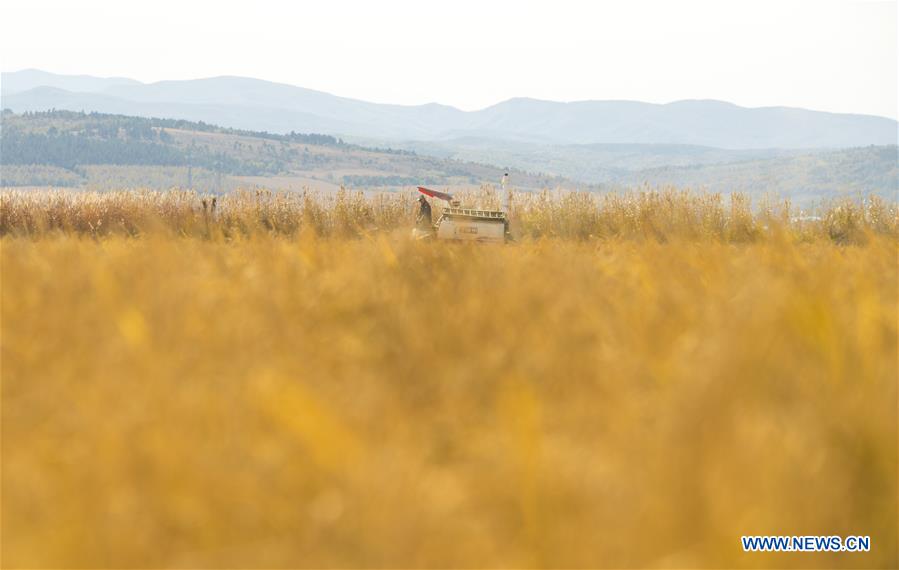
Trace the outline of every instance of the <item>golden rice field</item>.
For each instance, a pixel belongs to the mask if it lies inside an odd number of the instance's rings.
[[[505,246],[470,246],[410,241],[407,236],[414,212],[411,194],[330,196],[244,192],[216,198],[184,193],[123,192],[104,194],[2,192],[0,198],[0,379],[2,383],[2,568],[194,568],[575,567],[620,568],[835,567],[896,568],[897,556],[897,205],[876,201],[833,204],[803,218],[784,204],[751,205],[743,198],[664,191],[601,196],[555,193],[515,196],[512,220],[516,242]],[[870,553],[743,553],[741,535],[869,535]],[[496,202],[489,189],[468,199]]]

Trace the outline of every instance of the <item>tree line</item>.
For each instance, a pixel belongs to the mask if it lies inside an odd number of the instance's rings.
[[[342,139],[329,135],[313,133],[298,133],[293,131],[282,134],[221,127],[200,121],[139,117],[92,112],[91,113],[51,109],[47,111],[30,111],[18,115],[7,109],[3,109],[3,118],[20,117],[27,121],[37,119],[58,120],[64,123],[74,123],[96,135],[106,137],[117,136],[119,132],[124,132],[132,138],[159,138],[164,129],[174,129],[244,136],[283,142],[291,142],[329,146],[348,146]]]
[[[164,143],[143,138],[98,138],[90,130],[75,132],[59,132],[52,129],[47,133],[26,132],[14,127],[5,126],[0,133],[0,157],[3,165],[50,165],[68,169],[92,164],[177,166],[193,166],[229,174],[252,175],[262,175],[280,171],[283,165],[277,162],[264,163],[244,160],[222,153],[216,153],[197,147],[184,150]]]

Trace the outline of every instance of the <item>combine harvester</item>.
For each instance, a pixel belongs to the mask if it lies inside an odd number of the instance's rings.
[[[462,207],[459,201],[450,194],[433,190],[419,186],[418,191],[427,196],[446,201],[449,205],[444,208],[440,217],[430,230],[418,228],[413,230],[413,237],[420,240],[435,238],[439,240],[462,241],[471,241],[483,243],[505,243],[510,240],[508,215],[509,205],[509,192],[506,187],[507,173],[502,178],[503,206],[501,210],[486,210]]]

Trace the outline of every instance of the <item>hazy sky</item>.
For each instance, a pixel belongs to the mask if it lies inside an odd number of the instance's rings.
[[[716,98],[747,106],[783,105],[897,117],[897,1],[852,0],[647,0],[510,2],[457,0],[436,2],[391,0],[245,1],[6,0],[0,9],[0,66],[5,72],[32,67],[60,73],[126,76],[146,81],[229,75],[249,76],[293,84],[369,101],[414,104],[436,101],[466,109],[481,108],[511,97],[522,96],[563,101],[590,99],[633,99],[660,103],[689,98]]]

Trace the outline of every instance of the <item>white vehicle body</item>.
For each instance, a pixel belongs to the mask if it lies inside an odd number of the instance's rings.
[[[472,241],[486,243],[505,243],[507,231],[506,214],[501,211],[472,209],[457,207],[449,207],[444,209],[442,214],[436,225],[436,237],[441,240]]]

